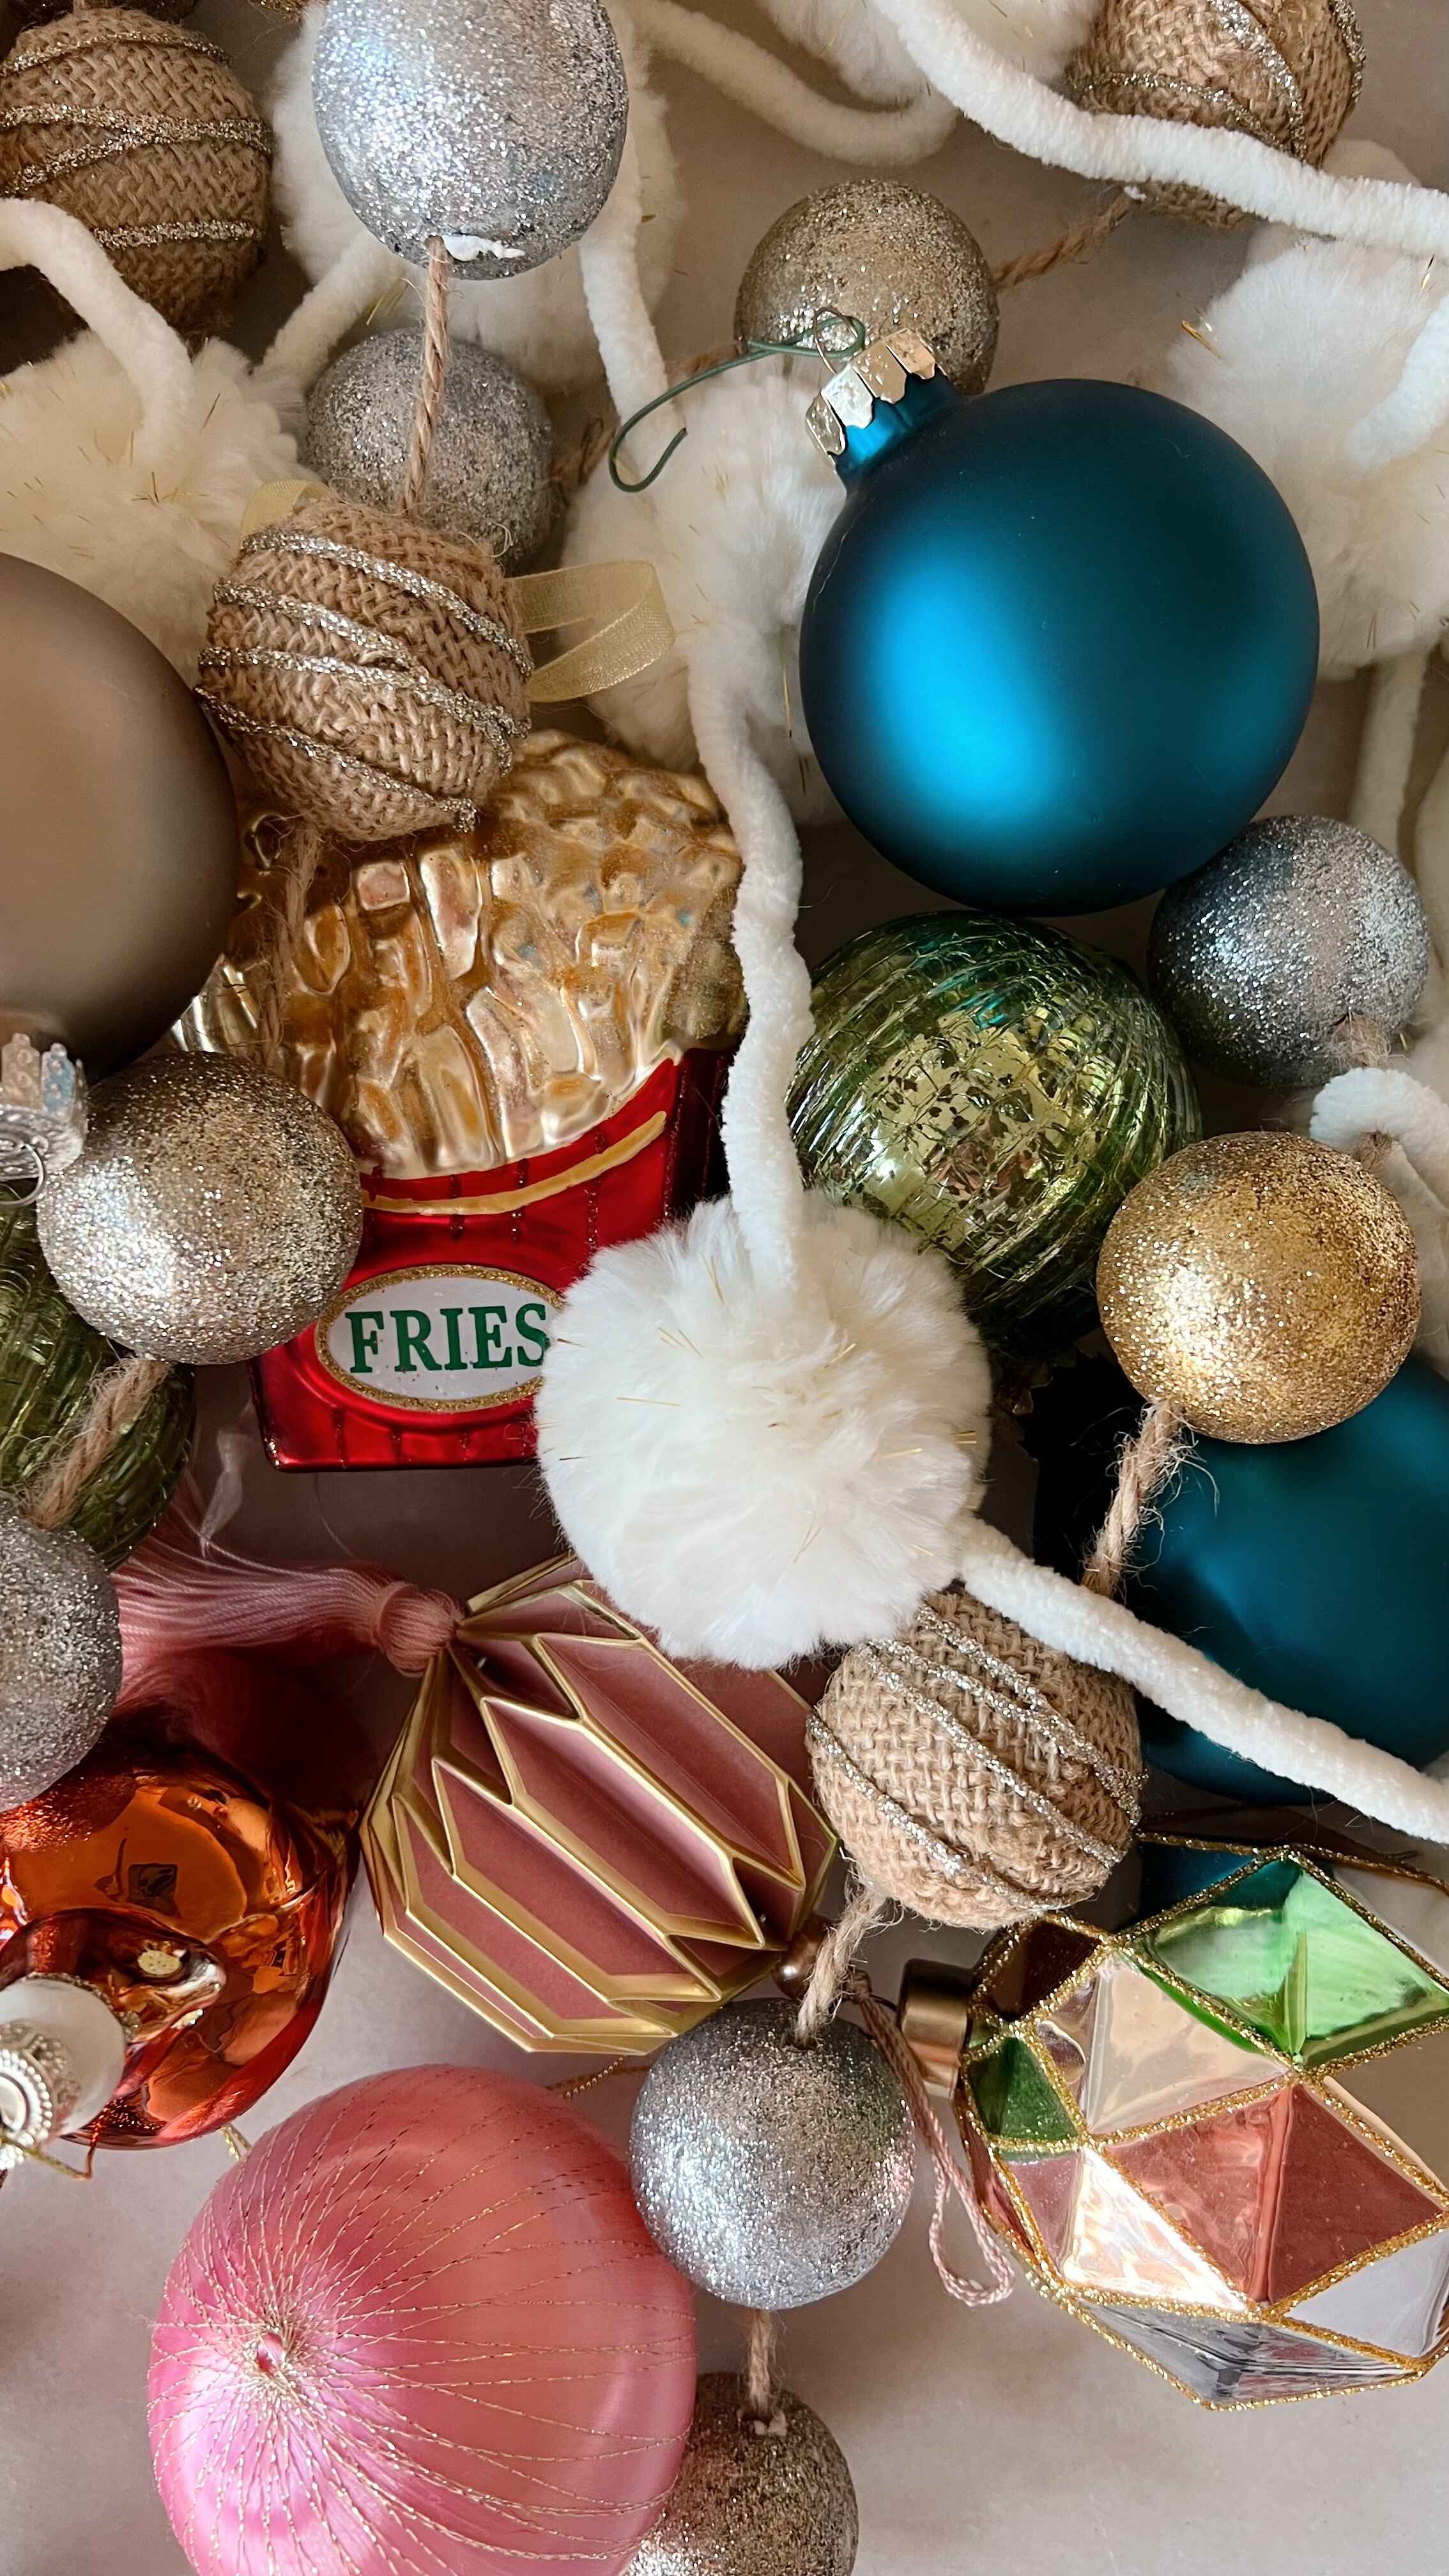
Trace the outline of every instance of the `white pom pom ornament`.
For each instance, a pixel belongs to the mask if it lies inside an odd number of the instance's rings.
[[[666,1652],[766,1668],[822,1645],[892,1632],[931,1584],[951,1580],[957,1523],[974,1505],[990,1395],[988,1364],[945,1264],[879,1219],[814,1198],[806,1202],[807,1290],[756,1275],[732,1201],[704,1205],[685,1226],[604,1253],[568,1299],[538,1401],[539,1452],[559,1516],[605,1590],[660,1634]]]
[[[186,680],[193,680],[212,590],[232,560],[246,503],[260,483],[297,473],[295,443],[282,424],[273,394],[237,351],[218,341],[208,342],[194,359],[169,325],[125,285],[85,227],[58,208],[9,200],[0,206],[0,268],[35,265],[90,326],[53,355],[6,378],[0,412],[0,549],[65,576],[125,615],[165,653]]]
[[[1421,436],[1405,453],[1364,457],[1358,434],[1398,383],[1433,318],[1449,297],[1449,266],[1426,268],[1425,259],[1272,230],[1260,237],[1242,274],[1206,311],[1200,339],[1178,334],[1160,388],[1210,417],[1253,455],[1282,491],[1309,552],[1319,596],[1324,676],[1334,679],[1438,639],[1449,607],[1449,509],[1443,497],[1442,415],[1425,417]],[[1330,170],[1408,180],[1412,174],[1385,152],[1359,146],[1329,155]]]

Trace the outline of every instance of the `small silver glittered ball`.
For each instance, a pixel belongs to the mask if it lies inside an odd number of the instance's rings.
[[[88,1543],[67,1530],[45,1531],[31,1524],[13,1497],[0,1495],[0,1811],[9,1809],[44,1792],[82,1760],[101,1736],[121,1685],[121,1638],[116,1592],[102,1560]]]
[[[456,341],[452,353],[420,511],[421,522],[449,535],[487,544],[506,573],[520,572],[537,555],[549,535],[563,497],[553,477],[553,435],[547,412],[537,394],[504,360],[468,341]],[[309,397],[302,459],[324,483],[348,498],[391,511],[401,488],[409,450],[423,343],[421,331],[401,329],[369,335],[328,366]]]
[[[1155,998],[1176,1027],[1190,1056],[1219,1074],[1269,1088],[1317,1084],[1358,1059],[1343,1023],[1357,1019],[1390,1041],[1415,1010],[1430,962],[1429,932],[1416,886],[1399,861],[1357,827],[1327,817],[1284,815],[1253,823],[1210,862],[1165,892],[1153,922],[1148,971]]]
[[[731,2004],[669,2044],[652,2066],[635,2103],[630,2150],[635,2195],[647,2227],[677,2268],[719,2297],[751,2308],[788,2309],[826,2297],[858,2281],[882,2259],[903,2224],[914,2179],[914,2122],[900,2084],[866,2034],[838,2019],[808,2048],[795,2041],[796,2007],[786,2001]]]
[[[627,80],[617,40],[601,0],[329,0],[315,53],[313,83],[318,133],[338,183],[363,226],[412,263],[426,261],[431,237],[440,237],[471,279],[509,277],[539,265],[570,246],[600,213],[618,171],[628,116]]]
[[[744,2384],[733,2374],[709,2374],[700,2379],[688,2443],[674,2488],[659,2522],[628,2564],[626,2576],[851,2576],[857,2552],[858,2516],[854,2487],[844,2455],[821,2419],[789,2391],[780,2392],[774,2428],[762,2432],[743,2414]]]
[[[336,1125],[290,1086],[223,1057],[180,1055],[152,1058],[101,1084],[93,1095],[85,1151],[45,1190],[36,1212],[42,1249],[59,1289],[86,1321],[128,1349],[174,1363],[221,1364],[249,1358],[290,1339],[318,1317],[350,1271],[361,1237],[361,1192],[353,1159]]]
[[[931,346],[944,371],[963,394],[978,394],[988,383],[999,329],[996,291],[983,252],[964,223],[935,197],[886,178],[863,178],[814,192],[785,210],[761,240],[747,265],[735,308],[735,337],[811,346],[816,316],[827,309],[857,319],[872,338],[911,324]]]

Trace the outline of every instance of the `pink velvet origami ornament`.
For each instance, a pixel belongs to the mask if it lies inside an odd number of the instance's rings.
[[[153,2342],[148,2396],[157,2480],[175,2532],[198,2576],[518,2576],[575,2566],[616,2576],[655,2520],[677,2472],[696,2392],[690,2293],[644,2231],[622,2165],[568,2107],[545,2092],[485,2070],[430,2066],[369,2078],[331,2094],[282,2124],[224,2178],[198,2215],[169,2274]]]

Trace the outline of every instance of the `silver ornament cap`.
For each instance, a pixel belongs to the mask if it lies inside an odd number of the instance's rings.
[[[628,87],[620,49],[602,0],[329,0],[314,57],[313,90],[319,136],[338,183],[364,227],[405,259],[422,263],[435,236],[472,278],[503,278],[534,268],[570,246],[599,215],[618,172],[628,118]]]
[[[1147,967],[1154,997],[1175,1025],[1189,1055],[1220,1075],[1265,1088],[1322,1083],[1354,1060],[1344,1023],[1364,1022],[1387,1043],[1404,1027],[1419,1000],[1430,959],[1429,931],[1417,889],[1401,862],[1355,826],[1329,817],[1281,815],[1255,822],[1207,864],[1166,891],[1154,916]]]
[[[125,1348],[175,1364],[210,1365],[248,1359],[291,1338],[317,1319],[349,1274],[362,1235],[361,1189],[353,1159],[337,1125],[289,1085],[222,1056],[177,1055],[151,1058],[96,1087],[86,1150],[46,1191],[36,1213],[42,1249],[59,1289],[85,1320]]]
[[[744,2384],[732,2374],[711,2374],[700,2378],[690,2435],[678,2476],[660,2521],[629,2562],[626,2576],[851,2576],[858,2545],[858,2513],[854,2488],[843,2453],[819,2417],[789,2391],[782,2391],[772,2427],[760,2429],[744,2414]]]
[[[888,178],[865,177],[810,193],[786,209],[764,235],[750,258],[739,289],[734,318],[737,341],[777,341],[812,350],[821,316],[844,315],[860,321],[868,342],[907,327],[931,346],[945,374],[964,395],[982,392],[989,378],[996,350],[999,318],[996,290],[986,258],[966,225],[936,197]]]
[[[546,542],[563,500],[553,474],[553,433],[540,397],[504,360],[464,340],[454,343],[419,515],[423,523],[452,536],[486,544],[509,575],[525,569]],[[423,345],[421,331],[402,328],[368,335],[329,365],[310,394],[302,460],[331,489],[372,507],[394,508],[407,463]]]
[[[126,2036],[119,2020],[92,1987],[69,1977],[25,1975],[0,1992],[0,2173],[10,2170],[54,2138],[76,2132],[95,2118],[117,2090],[125,2067]]]
[[[635,2196],[650,2233],[679,2270],[721,2299],[749,2307],[788,2309],[830,2296],[865,2276],[885,2255],[904,2222],[915,2174],[912,2110],[895,2075],[865,2033],[837,2018],[810,2047],[795,2041],[797,2007],[787,2002],[761,2001],[729,2005],[664,2048],[639,2092],[632,2123],[630,2153]]]
[[[67,1530],[40,1530],[28,1519],[13,1496],[0,1494],[0,1812],[50,1789],[90,1751],[102,1733],[121,1685],[121,1637],[115,1590],[102,1559],[88,1543]]]

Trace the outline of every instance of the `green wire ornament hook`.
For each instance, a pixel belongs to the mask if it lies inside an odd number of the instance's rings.
[[[812,327],[813,349],[805,344],[750,340],[740,353],[715,362],[682,379],[637,409],[620,427],[609,444],[608,463],[611,480],[622,493],[637,494],[650,489],[688,434],[687,424],[678,429],[648,472],[636,480],[627,480],[617,462],[624,442],[647,417],[686,391],[733,370],[772,357],[815,356],[834,369],[859,352],[867,344],[868,332],[859,320],[827,307],[816,312]],[[849,336],[839,343],[827,344],[821,326],[836,324]]]

